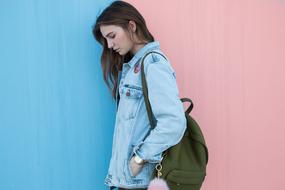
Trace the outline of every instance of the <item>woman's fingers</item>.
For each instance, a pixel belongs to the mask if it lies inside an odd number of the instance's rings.
[[[143,165],[138,164],[134,161],[134,157],[133,157],[130,162],[130,167],[131,171],[130,171],[132,176],[134,177],[135,176],[142,170]]]

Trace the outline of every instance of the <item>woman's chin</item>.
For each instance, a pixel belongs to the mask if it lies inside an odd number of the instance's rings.
[[[119,54],[122,56],[123,56],[127,53],[125,53],[121,51],[117,52]]]

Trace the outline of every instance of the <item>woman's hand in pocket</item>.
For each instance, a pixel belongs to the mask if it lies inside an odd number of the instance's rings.
[[[135,162],[134,157],[135,156],[133,156],[130,161],[130,170],[132,177],[135,177],[139,172],[140,174],[140,172],[142,169],[144,165],[145,164],[139,164]]]

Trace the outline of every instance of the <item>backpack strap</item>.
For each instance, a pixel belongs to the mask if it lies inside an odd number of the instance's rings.
[[[141,77],[143,93],[145,103],[148,116],[151,127],[151,129],[154,129],[156,125],[156,121],[157,122],[152,111],[152,109],[149,100],[147,84],[145,76],[144,67],[144,61],[147,56],[152,53],[160,54],[162,56],[167,60],[167,58],[162,54],[158,52],[154,51],[149,51],[151,52],[146,53],[142,59],[141,68]],[[146,136],[151,132],[149,131],[147,135]]]
[[[190,102],[190,105],[185,112],[186,113],[189,115],[192,110],[194,105],[191,99],[187,98],[181,98],[181,101],[184,102]]]
[[[154,51],[149,51],[151,52],[146,53],[143,58],[142,60],[141,67],[141,77],[143,93],[144,98],[147,112],[151,127],[151,129],[154,129],[156,125],[156,120],[152,111],[152,109],[149,101],[148,92],[147,84],[145,76],[144,67],[144,61],[147,56],[148,55],[152,53],[160,54],[162,56],[167,60],[167,58],[162,54],[158,52]],[[185,113],[189,115],[192,110],[194,106],[194,105],[191,99],[187,98],[181,98],[180,100],[183,102],[189,102],[190,104],[190,106],[186,109]]]

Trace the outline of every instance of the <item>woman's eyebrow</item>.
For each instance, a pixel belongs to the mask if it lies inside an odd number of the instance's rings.
[[[114,33],[112,32],[114,31],[110,32],[104,37],[108,37],[111,33]]]

